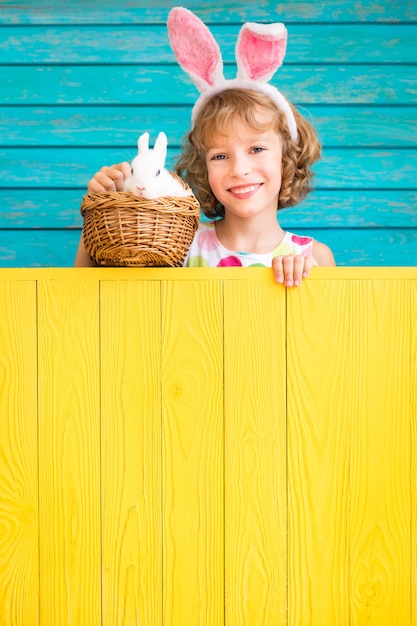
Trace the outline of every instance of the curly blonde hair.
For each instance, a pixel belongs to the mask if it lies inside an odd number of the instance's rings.
[[[309,122],[290,103],[297,124],[298,136],[297,145],[291,140],[285,116],[275,103],[266,95],[260,92],[241,88],[229,88],[211,97],[196,117],[193,129],[185,137],[183,143],[183,151],[176,164],[175,171],[189,184],[200,203],[203,211],[208,218],[224,217],[225,211],[224,207],[214,196],[209,185],[207,167],[205,158],[211,138],[216,134],[227,134],[236,119],[246,123],[252,130],[264,132],[272,129],[281,135],[282,141],[282,181],[277,210],[295,205],[303,199],[312,189],[313,172],[311,166],[321,158],[321,146],[315,130]],[[270,120],[267,124],[259,120],[259,110],[270,112]]]

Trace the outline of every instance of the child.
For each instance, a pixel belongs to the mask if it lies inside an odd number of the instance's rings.
[[[311,166],[320,158],[321,150],[315,131],[275,87],[266,82],[266,65],[270,76],[285,55],[286,31],[282,24],[268,25],[247,24],[242,27],[236,50],[240,77],[229,82],[223,78],[220,51],[206,26],[187,9],[177,8],[171,11],[168,23],[171,44],[182,68],[189,73],[201,92],[192,112],[192,129],[185,140],[183,152],[175,168],[194,191],[206,216],[214,220],[200,224],[184,264],[189,267],[254,266],[271,266],[276,281],[288,287],[298,286],[315,265],[329,266],[335,264],[332,252],[327,246],[308,237],[300,237],[282,230],[277,219],[277,210],[294,205],[310,192],[312,176]],[[121,190],[125,179],[130,173],[129,164],[124,163],[108,168],[102,168],[88,184],[88,193]],[[92,265],[81,240],[74,265]],[[204,51],[196,48],[195,41],[204,41]]]

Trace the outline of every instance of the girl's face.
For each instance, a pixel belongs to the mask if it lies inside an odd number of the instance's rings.
[[[220,134],[213,135],[206,154],[206,162],[210,187],[217,200],[224,205],[226,216],[231,214],[244,218],[253,217],[266,212],[276,215],[278,204],[278,198],[281,186],[282,166],[282,145],[280,135],[274,130],[256,131],[252,129],[243,121],[237,120],[232,126],[228,135]],[[268,121],[261,118],[263,114],[259,114],[259,122]]]

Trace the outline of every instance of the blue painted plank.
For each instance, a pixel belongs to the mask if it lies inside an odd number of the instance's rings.
[[[387,190],[324,190],[315,190],[302,202],[297,206],[288,208],[279,212],[279,221],[286,228],[292,230],[301,228],[417,228],[417,191]],[[0,229],[48,229],[81,228],[82,220],[79,209],[85,188],[81,189],[0,189]]]
[[[0,104],[13,105],[20,104],[41,105],[64,104],[103,105],[108,104],[139,105],[190,105],[196,101],[198,91],[181,69],[165,67],[137,67],[121,65],[112,67],[102,66],[0,66]],[[368,65],[328,66],[283,66],[271,81],[293,102],[300,105],[321,104],[353,104],[404,105],[417,104],[417,66],[378,66]]]
[[[103,166],[129,159],[134,153],[134,149],[102,148],[86,148],[81,150],[77,147],[45,149],[44,148],[0,148],[0,167],[2,171],[2,179],[0,185],[10,188],[35,187],[82,188],[86,186],[88,180]],[[415,190],[417,186],[417,154],[416,150],[400,149],[358,149],[328,148],[323,153],[323,159],[314,167],[317,173],[316,182],[317,188],[374,189],[392,189]],[[169,169],[178,153],[171,151],[166,162]]]
[[[417,21],[417,6],[414,1],[396,0],[356,0],[325,0],[310,2],[303,0],[288,0],[280,2],[273,0],[247,0],[238,4],[233,0],[205,3],[200,0],[188,0],[185,4],[207,23],[216,22],[266,21],[309,22],[347,22],[352,21],[367,22],[371,21],[397,23],[403,21]],[[106,24],[129,23],[157,23],[164,22],[170,9],[181,3],[170,0],[126,0],[122,3],[116,3],[112,0],[102,0],[98,3],[88,3],[84,0],[73,0],[69,3],[38,0],[3,0],[0,15],[0,24],[25,24],[29,23],[78,24],[102,23]]]
[[[0,229],[51,229],[80,228],[82,224],[82,218],[79,210],[85,189],[0,189]]]
[[[366,230],[347,229],[323,230],[310,229],[305,231],[299,228],[298,234],[302,235],[307,234],[329,245],[333,250],[337,264],[341,266],[417,266],[417,230],[374,229]],[[0,267],[72,267],[80,235],[80,230],[47,231],[8,231],[0,232]]]
[[[388,230],[380,229],[359,230],[339,229],[317,230],[311,229],[307,231],[300,230],[300,235],[307,234],[329,245],[333,251],[337,265],[344,266],[417,266],[417,230],[411,230],[392,229]]]
[[[153,136],[162,128],[167,132],[172,146],[178,146],[190,120],[191,107],[108,107],[57,107],[0,107],[0,145],[45,145],[49,146],[70,145],[92,146],[105,145],[124,146],[135,143],[138,134],[147,129]],[[410,146],[417,145],[417,107],[320,107],[311,104],[307,110],[304,106],[301,110],[317,129],[324,145],[341,146],[378,146],[383,145]]]
[[[0,231],[0,267],[72,267],[80,235],[79,230],[48,231],[44,230],[37,231],[31,230],[23,231]]]
[[[170,46],[166,25],[124,25],[106,26],[101,24],[92,26],[51,25],[35,26],[5,26],[0,29],[0,64],[36,64],[66,65],[71,64],[90,65],[95,64],[174,65],[176,61]],[[415,63],[417,55],[417,24],[353,24],[349,26],[330,23],[317,25],[295,24],[288,25],[288,40],[285,65],[298,64],[325,64],[374,63],[378,64]],[[235,65],[235,47],[240,25],[214,24],[211,29],[220,47],[224,62]]]
[[[335,149],[329,148],[323,151],[323,159],[314,167],[317,175],[316,182],[317,187],[329,188],[390,189],[417,189],[417,153],[413,150],[379,149]]]
[[[310,228],[333,229],[346,228],[413,228],[417,229],[417,191],[389,190],[358,190],[354,189],[346,190],[341,189],[329,190],[314,190],[304,201],[298,205],[279,212],[279,222],[287,229]]]
[[[328,106],[311,105],[299,109],[311,122],[317,130],[320,140],[325,147],[334,147],[338,146],[353,147],[357,146],[370,147],[386,146],[397,147],[417,147],[417,107],[385,106],[376,105]]]
[[[147,130],[154,138],[161,129],[167,133],[171,147],[179,147],[183,136],[188,130],[191,117],[191,106],[173,107],[107,106],[43,106],[0,107],[0,146],[40,145],[45,146],[111,146],[118,147],[135,146],[138,135]],[[417,147],[417,105],[412,107],[364,106],[328,106],[310,105],[299,109],[314,126],[324,146],[358,146],[377,147],[382,146]]]

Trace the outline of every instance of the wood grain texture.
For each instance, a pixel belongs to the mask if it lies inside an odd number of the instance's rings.
[[[115,281],[100,281],[101,404],[102,554],[102,626],[121,626],[131,624],[162,625],[162,543],[161,520],[161,391],[160,368],[161,335],[160,322],[160,282]]]
[[[235,0],[216,0],[207,5],[202,5],[201,0],[188,0],[187,7],[192,10],[204,20],[209,22],[221,20],[227,22],[261,20],[314,22],[329,21],[342,23],[352,21],[367,22],[371,21],[396,23],[417,21],[417,9],[413,1],[404,4],[403,0],[376,0],[370,3],[365,0],[360,0],[354,3],[350,0],[324,0],[319,3],[307,3],[303,0],[292,0],[272,3],[263,1],[249,0],[242,4],[237,4]],[[93,5],[86,7],[85,0],[74,0],[70,7],[64,3],[56,4],[50,0],[20,0],[17,6],[15,0],[2,0],[1,24],[36,24],[41,23],[64,24],[89,24],[93,23],[118,24],[122,22],[139,24],[146,23],[164,22],[170,8],[175,5],[172,0],[154,0],[151,5],[145,0],[129,0],[122,6],[115,6],[113,0],[103,0],[99,6]]]
[[[286,290],[276,285],[268,269],[123,269],[0,269],[0,624],[7,626],[168,624],[324,626],[414,626],[417,615],[416,470],[417,394],[417,268],[316,268],[300,289]]]
[[[28,66],[0,66],[0,80],[8,87],[0,92],[0,103],[8,105],[14,104],[35,106],[68,105],[108,105],[112,104],[161,107],[162,116],[165,106],[193,106],[198,93],[196,88],[179,68],[163,65],[119,65],[62,66],[44,65]],[[414,65],[339,64],[314,66],[306,65],[283,66],[271,81],[296,105],[322,104],[389,105],[417,105],[416,83],[417,69]],[[224,69],[230,77],[235,76],[235,66]]]
[[[225,329],[224,366],[225,388],[225,616],[227,625],[274,626],[287,623],[287,551],[286,438],[286,366],[284,334],[285,324],[285,289],[271,289],[272,277],[268,281],[225,282]]]
[[[83,193],[91,177],[105,164],[109,165],[123,161],[129,161],[135,153],[132,147],[120,148],[92,147],[82,151],[72,146],[45,149],[33,147],[0,148],[0,165],[8,182],[7,188],[28,188],[57,187],[65,188],[78,187]],[[364,148],[358,149],[328,148],[323,151],[322,159],[313,167],[316,173],[315,182],[317,189],[349,189],[404,190],[415,191],[415,180],[417,180],[417,151],[410,149],[388,148]],[[172,168],[178,156],[178,150],[168,148],[167,167]],[[23,161],[25,165],[25,177],[23,182],[20,168]],[[28,161],[28,151],[31,157]]]
[[[415,228],[417,224],[417,191],[387,190],[350,190],[330,189],[328,190],[315,190],[299,205],[281,211],[278,215],[279,222],[285,228],[291,229],[295,228],[344,229],[354,228],[371,230],[368,235],[371,240],[373,235],[378,236],[377,231],[382,228],[390,229],[407,228]]]
[[[159,24],[151,25],[124,24],[110,26],[101,24],[79,27],[65,24],[60,27],[45,25],[19,25],[3,26],[1,32],[0,63],[19,65],[28,61],[32,64],[69,65],[113,64],[116,50],[119,64],[152,65],[156,61],[161,65],[177,63],[168,41],[166,19]],[[287,25],[289,42],[285,59],[286,65],[301,64],[355,63],[359,57],[363,63],[394,64],[414,63],[417,45],[415,37],[417,30],[415,24],[352,24],[348,30],[345,25],[331,23],[318,25],[293,23]],[[221,21],[209,28],[221,48],[224,64],[235,64],[235,46],[241,23],[230,25]]]
[[[351,340],[353,372],[350,401],[351,410],[349,522],[352,622],[362,625],[408,626],[416,621],[411,616],[410,578],[411,514],[410,508],[411,478],[410,468],[411,390],[410,283],[400,280],[388,284],[383,281],[359,281],[354,284],[352,296]]]
[[[223,311],[221,282],[202,281],[164,282],[162,286],[162,386],[163,470],[163,605],[164,623],[180,626],[194,624],[223,626],[224,622],[224,541],[223,394]]]
[[[397,190],[354,190],[322,189],[313,191],[306,199],[297,206],[288,208],[278,213],[278,219],[283,228],[293,229],[302,228],[337,229],[352,228],[373,229],[417,228],[417,191]],[[0,189],[0,229],[9,230],[25,228],[31,231],[46,229],[70,230],[75,229],[74,237],[79,238],[82,220],[79,208],[85,189],[41,189],[22,189]],[[37,240],[38,232],[29,232],[25,235],[32,238],[32,245]],[[2,254],[7,242],[8,233],[4,232],[1,248]],[[11,259],[14,252],[10,251]]]
[[[101,625],[100,556],[100,427],[99,376],[99,297],[97,281],[76,281],[68,280],[39,280],[38,322],[39,344],[38,350],[39,454],[39,509],[40,611],[43,623],[64,626],[78,624]]]
[[[341,266],[390,266],[405,267],[417,265],[417,232],[411,228],[372,228],[368,229],[352,228],[324,229],[308,227],[307,229],[296,226],[295,232],[300,235],[312,236],[330,246],[334,252],[337,264]],[[81,232],[77,230],[55,231],[53,244],[49,232],[32,230],[28,231],[8,230],[1,234],[5,238],[0,247],[0,267],[7,268],[40,267],[72,267]]]
[[[417,503],[414,496],[417,492],[417,326],[415,322],[417,318],[417,280],[410,282],[410,295],[411,299],[410,308],[410,331],[411,365],[410,369],[411,379],[411,428],[410,435],[411,457],[411,469],[410,473],[411,479],[410,487],[411,517],[411,623],[417,622]]]
[[[113,146],[128,151],[132,157],[135,152],[138,135],[145,129],[149,132],[153,142],[162,126],[167,135],[170,147],[179,151],[183,136],[188,130],[192,106],[167,106],[162,109],[156,106],[143,106],[139,104],[120,107],[118,104],[86,107],[81,104],[72,106],[62,105],[48,106],[0,107],[0,146],[32,146],[37,144],[47,146]],[[314,104],[299,105],[299,110],[314,126],[324,147],[384,147],[391,146],[416,148],[417,144],[417,116],[414,108],[358,105],[335,105],[331,107]]]
[[[327,244],[334,252],[336,263],[343,266],[395,266],[400,267],[415,266],[417,262],[417,232],[413,229],[359,229],[346,228],[334,229],[315,229],[310,228],[306,231],[297,228],[299,235],[307,234]]]
[[[39,618],[38,499],[37,418],[37,340],[36,317],[36,281],[0,281],[0,583],[0,624],[6,626],[39,625]]]
[[[77,230],[64,229],[51,232],[47,230],[8,230],[0,232],[0,267],[72,267],[80,238],[81,231]]]
[[[348,517],[349,498],[350,408],[352,366],[350,358],[350,305],[352,288],[350,283],[333,284],[322,281],[304,284],[300,290],[291,290],[288,294],[287,328],[288,430],[288,497],[289,620],[289,626],[321,626],[326,623],[338,626],[350,624]]]
[[[62,230],[77,229],[77,235],[79,239],[79,230],[82,226],[82,217],[79,210],[85,189],[47,189],[30,190],[30,195],[26,189],[0,189],[0,230],[20,228],[43,230],[48,229],[57,229]],[[3,233],[1,248],[4,244],[7,235]]]
[[[410,350],[413,345],[410,335],[410,287],[405,281],[389,282],[370,280],[341,285],[334,289],[325,283],[307,284],[304,292],[291,292],[288,322],[289,429],[290,591],[290,623],[297,624],[348,623],[391,626],[414,623],[414,617],[410,617],[411,527],[410,495],[412,491],[410,462],[411,392]]]

